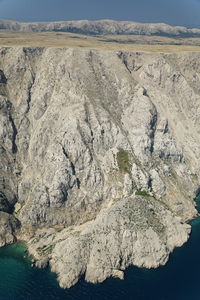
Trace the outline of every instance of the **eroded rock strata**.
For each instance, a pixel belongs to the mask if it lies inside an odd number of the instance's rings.
[[[130,265],[149,268],[165,264],[172,250],[187,241],[191,228],[186,222],[197,215],[194,199],[199,187],[200,165],[200,73],[200,53],[161,54],[114,52],[57,48],[19,48],[0,48],[0,211],[0,246],[11,243],[17,238],[27,241],[29,253],[35,256],[38,266],[43,267],[49,263],[52,271],[57,273],[60,285],[65,288],[74,285],[83,274],[88,282],[101,282],[111,276],[123,278],[123,271]]]

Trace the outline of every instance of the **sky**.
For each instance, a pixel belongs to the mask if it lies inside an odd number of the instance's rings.
[[[0,19],[7,19],[31,22],[36,21],[48,21],[71,20],[85,19],[92,20],[104,19],[125,20],[141,22],[162,22],[174,25],[182,25],[190,27],[200,26],[200,0],[0,0]]]

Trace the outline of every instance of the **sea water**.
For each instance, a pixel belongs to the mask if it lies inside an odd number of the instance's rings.
[[[113,279],[107,279],[104,283],[95,285],[86,283],[83,279],[75,286],[68,290],[64,290],[60,288],[56,280],[56,275],[51,273],[48,269],[41,270],[31,266],[31,260],[25,257],[24,245],[20,243],[5,247],[0,249],[0,300],[15,299],[41,300],[58,299],[75,299],[84,300],[88,299],[101,300],[123,299],[144,300],[200,300],[200,290],[199,286],[200,280],[200,217],[191,222],[192,228],[191,236],[188,242],[180,248],[175,249],[166,265],[157,269],[148,270],[131,267],[125,272],[125,280]],[[196,201],[200,204],[200,196]]]

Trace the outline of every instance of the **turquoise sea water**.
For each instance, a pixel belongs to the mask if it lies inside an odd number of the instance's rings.
[[[25,299],[35,300],[39,299],[43,300],[56,299],[103,300],[131,299],[136,300],[200,300],[200,291],[199,287],[200,277],[200,218],[191,222],[192,226],[192,233],[189,241],[182,247],[175,250],[171,256],[169,261],[166,266],[153,270],[148,270],[131,267],[125,272],[125,280],[113,279],[107,279],[104,283],[96,285],[89,284],[82,280],[74,287],[69,290],[63,290],[58,286],[55,275],[51,273],[48,269],[40,270],[36,268],[32,268],[30,260],[24,258],[24,249],[22,244],[17,244],[5,247],[0,249],[0,300],[12,299],[16,300]],[[200,196],[198,202],[200,208]]]

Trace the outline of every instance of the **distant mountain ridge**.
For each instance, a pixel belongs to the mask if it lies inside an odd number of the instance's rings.
[[[31,32],[40,32],[51,31],[70,32],[83,34],[90,35],[135,35],[153,35],[177,37],[200,37],[200,29],[196,28],[187,28],[183,26],[173,26],[162,23],[141,23],[129,21],[100,20],[94,21],[83,20],[73,21],[44,22],[31,22],[33,23],[15,21],[7,20],[0,20],[0,29],[10,30],[14,31]]]

